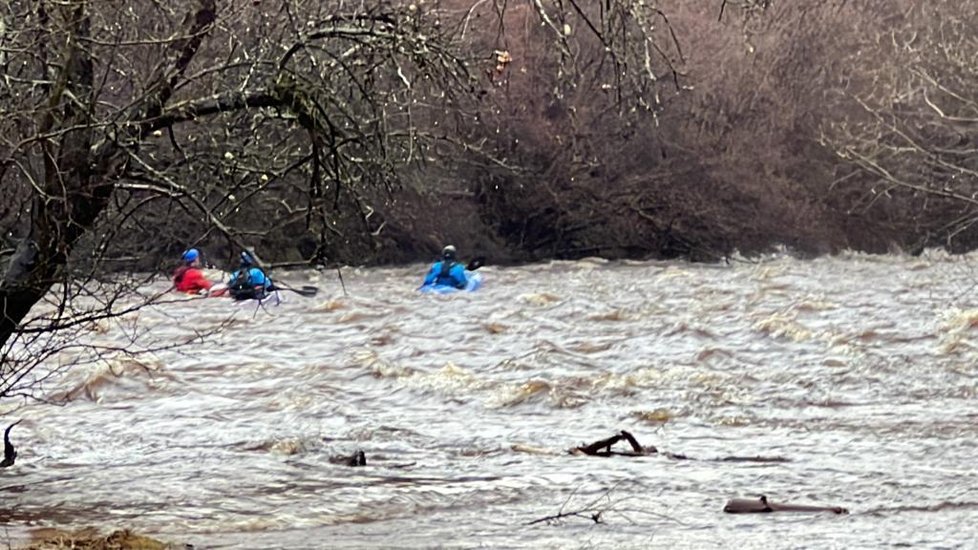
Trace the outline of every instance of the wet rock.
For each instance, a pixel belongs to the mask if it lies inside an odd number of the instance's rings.
[[[352,467],[366,466],[367,464],[364,451],[358,450],[351,455],[347,456],[334,456],[329,458],[330,463],[340,464]]]

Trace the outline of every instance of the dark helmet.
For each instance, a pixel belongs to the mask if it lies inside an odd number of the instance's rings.
[[[456,248],[452,245],[448,245],[443,248],[442,253],[442,258],[445,260],[456,260]]]
[[[248,267],[256,265],[257,263],[252,253],[246,250],[245,250],[240,253],[240,263],[242,267]]]

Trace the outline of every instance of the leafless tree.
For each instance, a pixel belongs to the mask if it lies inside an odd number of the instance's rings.
[[[392,166],[413,154],[414,140],[399,131],[417,93],[465,84],[465,67],[447,47],[432,19],[410,4],[325,8],[303,2],[279,2],[272,11],[256,2],[178,1],[156,3],[81,1],[16,1],[5,4],[0,49],[3,67],[0,172],[5,191],[4,240],[19,240],[0,285],[0,336],[9,394],[43,353],[68,346],[32,336],[58,334],[159,298],[126,300],[143,281],[102,277],[108,253],[127,227],[181,210],[240,246],[249,224],[234,225],[241,203],[283,187],[261,214],[268,215],[263,225],[288,224],[296,217],[288,201],[299,194],[309,202],[302,215],[328,229],[328,193],[347,191],[358,206],[357,189],[386,184]],[[305,170],[309,184],[289,194],[296,181],[285,176]],[[28,316],[42,299],[51,305]]]
[[[487,135],[483,101],[497,94],[499,65],[506,66],[504,43],[520,36],[548,54],[535,53],[556,86],[548,101],[592,93],[596,86],[611,98],[612,113],[655,112],[659,78],[676,81],[674,38],[668,38],[667,16],[651,2],[616,0],[593,5],[575,0],[334,2],[235,0],[11,0],[0,7],[0,160],[2,252],[8,261],[0,287],[0,337],[5,381],[0,394],[16,393],[33,366],[55,351],[71,345],[70,330],[86,330],[96,322],[164,298],[137,292],[147,278],[111,274],[114,265],[158,266],[162,258],[192,244],[223,242],[219,255],[269,237],[301,239],[302,260],[324,261],[341,249],[369,249],[384,232],[391,194],[416,167],[462,157],[486,159],[519,172],[523,157],[511,161]]]

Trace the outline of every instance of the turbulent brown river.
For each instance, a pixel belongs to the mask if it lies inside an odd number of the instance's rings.
[[[920,257],[847,255],[811,260],[777,257],[715,265],[591,260],[481,269],[486,283],[478,292],[440,296],[415,293],[426,266],[344,270],[345,294],[334,271],[276,273],[287,284],[319,286],[314,298],[285,293],[285,302],[262,309],[221,299],[191,299],[153,306],[139,313],[137,327],[159,343],[178,343],[200,331],[221,330],[201,343],[131,359],[120,357],[81,367],[44,386],[44,397],[69,400],[64,406],[7,404],[4,420],[24,419],[10,434],[19,452],[16,466],[0,471],[6,535],[16,541],[42,526],[126,528],[197,548],[470,547],[789,548],[974,547],[978,538],[978,299],[976,257],[929,252]],[[724,514],[727,499],[763,495],[772,501],[845,506],[851,514]],[[567,450],[624,430],[661,453],[644,457],[594,457],[569,455]],[[90,335],[92,343],[123,344],[129,332],[109,322]],[[329,459],[363,450],[368,465],[354,468]],[[784,457],[787,462],[728,462],[730,457]],[[532,521],[577,509],[590,512],[553,522]]]

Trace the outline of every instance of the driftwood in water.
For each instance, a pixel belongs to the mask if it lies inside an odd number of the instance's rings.
[[[632,434],[627,431],[623,430],[613,436],[571,449],[569,453],[603,457],[616,456],[637,457],[661,454],[655,446],[642,446]],[[725,462],[781,463],[791,461],[782,457],[770,457],[756,456],[752,457],[738,456],[730,456],[714,460]],[[664,452],[662,456],[678,460],[691,460],[688,456],[683,454]],[[623,451],[612,450],[612,446],[621,441],[627,442],[632,449]]]
[[[633,435],[626,431],[622,430],[617,434],[605,439],[571,449],[570,452],[574,454],[583,454],[591,456],[645,456],[659,453],[655,446],[644,447],[640,445]],[[631,451],[614,451],[611,447],[622,440],[627,441],[631,448]]]
[[[838,506],[820,506],[770,502],[767,497],[762,495],[757,499],[734,498],[729,500],[723,508],[723,512],[736,514],[751,513],[794,512],[829,512],[837,514],[848,514],[848,509]]]
[[[9,437],[10,430],[16,425],[20,423],[20,419],[7,427],[4,433],[4,458],[2,462],[0,462],[0,468],[5,468],[14,465],[17,455],[17,451],[11,443]]]

